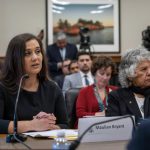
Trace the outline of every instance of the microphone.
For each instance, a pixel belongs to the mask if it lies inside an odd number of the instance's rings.
[[[87,132],[94,126],[106,123],[115,121],[120,120],[126,118],[130,118],[133,124],[133,130],[135,130],[135,123],[133,117],[130,115],[126,115],[124,116],[123,116],[116,118],[108,120],[95,123],[91,125],[84,131],[80,137],[79,137],[74,141],[70,144],[69,149],[70,150],[75,150],[79,145],[82,139]]]
[[[29,75],[28,74],[24,74],[21,78],[19,83],[19,87],[17,93],[17,95],[15,103],[14,116],[13,120],[14,126],[14,130],[13,135],[8,135],[6,139],[6,142],[11,143],[18,142],[22,144],[29,149],[31,149],[29,146],[24,143],[23,143],[27,138],[27,136],[22,134],[18,134],[18,130],[17,132],[18,126],[18,121],[17,112],[17,108],[19,97],[22,84],[23,80],[29,78]]]
[[[20,90],[22,85],[23,79],[26,79],[30,77],[28,76],[30,75],[26,74],[21,77],[18,90],[15,104],[14,117],[13,121],[14,119],[14,133],[12,134],[17,135],[18,134],[17,131],[18,126],[17,121],[18,121],[17,114],[17,107],[20,93]]]

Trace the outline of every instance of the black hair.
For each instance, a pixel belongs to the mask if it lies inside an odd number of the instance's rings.
[[[146,27],[148,28],[143,31],[142,32],[142,44],[146,49],[150,51],[150,26],[148,26]]]
[[[31,40],[34,39],[39,43],[43,57],[42,64],[42,68],[39,74],[38,75],[39,81],[41,81],[41,82],[48,79],[47,67],[45,59],[45,56],[42,43],[40,39],[39,39],[35,36],[29,33],[25,33],[16,36],[10,41],[7,49],[6,56],[4,62],[4,64],[0,80],[1,80],[1,84],[6,87],[7,90],[11,93],[16,93],[17,91],[19,82],[21,77],[25,74],[24,65],[24,61],[26,46],[26,42]]]
[[[92,61],[92,56],[89,52],[81,51],[82,52],[78,52],[77,56],[77,60],[78,60],[80,56],[84,55],[88,55],[91,59]]]

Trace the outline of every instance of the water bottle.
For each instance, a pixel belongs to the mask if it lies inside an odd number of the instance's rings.
[[[65,132],[61,131],[59,132],[58,132],[57,136],[52,144],[52,150],[68,150],[69,148],[70,143],[69,143],[65,137]]]

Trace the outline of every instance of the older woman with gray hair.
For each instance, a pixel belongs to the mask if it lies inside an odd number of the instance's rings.
[[[141,48],[136,48],[138,49],[133,49],[126,52],[124,56],[122,58],[119,68],[119,80],[122,87],[122,88],[119,89],[110,93],[108,97],[108,105],[106,113],[106,116],[120,116],[130,114],[130,115],[134,115],[137,122],[140,118],[145,118],[150,117],[150,52],[145,49]]]

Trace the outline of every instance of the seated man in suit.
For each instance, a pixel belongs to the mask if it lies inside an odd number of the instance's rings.
[[[69,59],[65,59],[62,63],[62,70],[63,74],[59,75],[54,78],[55,81],[62,90],[63,82],[64,84],[64,79],[66,75],[70,74],[69,67],[69,66],[71,62],[71,60]]]
[[[48,67],[50,75],[52,78],[58,75],[63,74],[62,71],[62,64],[63,60],[65,60],[67,58],[71,60],[76,59],[77,55],[77,47],[74,45],[67,42],[66,36],[65,34],[61,32],[62,33],[58,33],[57,38],[57,39],[56,43],[53,44],[48,46],[46,53],[47,53],[48,63]]]
[[[76,88],[83,87],[90,85],[94,83],[92,74],[91,73],[92,58],[91,57],[89,54],[90,53],[83,52],[79,52],[81,53],[78,53],[77,59],[79,70],[79,71],[80,72],[69,75],[66,76],[64,81],[63,88],[63,93],[65,96],[65,92],[70,89],[72,88]]]

